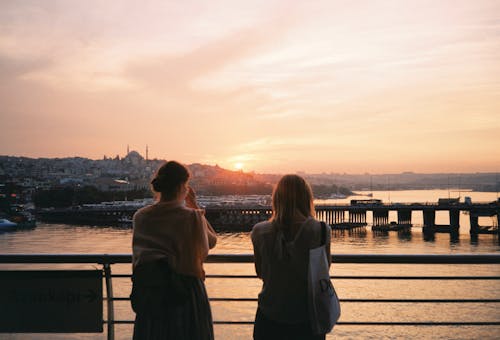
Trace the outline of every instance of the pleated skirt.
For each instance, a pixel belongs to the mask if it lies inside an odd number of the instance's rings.
[[[204,283],[201,279],[192,277],[186,284],[190,287],[190,295],[186,302],[181,305],[175,306],[169,306],[165,308],[165,312],[160,315],[151,316],[146,314],[136,315],[133,338],[135,340],[163,340],[167,339],[190,340],[214,340],[212,316],[209,302]]]

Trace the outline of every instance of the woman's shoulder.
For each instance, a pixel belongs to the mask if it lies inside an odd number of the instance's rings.
[[[268,230],[272,228],[272,224],[270,221],[266,220],[267,221],[262,221],[258,223],[253,226],[252,231],[263,231]]]
[[[155,219],[169,218],[176,215],[176,218],[189,218],[194,216],[193,209],[187,208],[181,205],[176,205],[165,203],[156,203],[154,204],[143,207],[136,211],[133,217],[133,222],[146,221],[152,219],[157,220]]]
[[[321,225],[322,221],[320,221],[313,217],[308,217],[305,221],[305,223],[309,225],[314,226],[314,228],[321,228]]]
[[[261,238],[259,237],[264,237],[264,235],[269,234],[272,232],[272,223],[269,221],[263,221],[254,225],[252,229],[251,234],[252,239]]]
[[[149,205],[141,208],[136,211],[133,216],[133,220],[136,221],[143,218],[149,214],[150,214],[153,209],[154,209],[154,205]]]
[[[205,214],[205,210],[203,209],[198,209],[192,208],[182,205],[181,207],[180,205],[175,213],[187,219],[191,219],[192,220],[197,224],[203,220]]]
[[[308,222],[312,227],[315,231],[320,232],[322,231],[322,224],[325,224],[325,226],[327,229],[327,231],[331,231],[331,226],[327,223],[323,221],[318,220],[312,217],[310,217],[308,221]]]

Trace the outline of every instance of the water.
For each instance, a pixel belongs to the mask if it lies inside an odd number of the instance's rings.
[[[400,234],[393,232],[386,234],[373,233],[370,228],[356,233],[334,232],[332,239],[332,252],[337,254],[348,253],[405,253],[438,254],[461,253],[499,253],[500,247],[496,236],[480,234],[477,240],[470,240],[469,233],[468,215],[462,215],[460,221],[460,236],[456,239],[450,239],[450,234],[436,234],[433,240],[425,240],[420,227],[414,227],[410,234]],[[36,229],[0,234],[0,252],[5,253],[131,253],[131,230],[127,229],[55,224],[40,224]],[[340,298],[498,298],[500,286],[499,281],[403,281],[333,280]],[[499,304],[412,304],[368,304],[342,303],[342,321],[500,321]],[[328,339],[352,339],[369,338],[392,339],[400,338],[467,339],[495,339],[500,332],[500,327],[477,326],[471,327],[454,327],[352,326],[337,326]],[[384,265],[332,264],[332,274],[338,275],[500,275],[499,265],[478,265],[474,266],[452,265]],[[242,280],[208,279],[206,283],[210,297],[256,297],[262,285],[258,279]],[[253,320],[256,307],[256,302],[212,302],[214,320]],[[375,192],[373,197],[394,202],[435,202],[439,198],[448,197],[448,191],[440,190]],[[228,253],[232,254],[251,253],[252,249],[249,233],[220,233],[217,247],[210,253]],[[252,326],[230,325],[215,325],[216,339],[251,339]],[[206,271],[210,274],[254,274],[253,264],[206,264]],[[0,339],[24,339],[28,337],[38,339],[105,339],[107,335],[103,334],[19,335],[0,334]],[[130,292],[130,279],[115,279],[115,296],[128,296]],[[127,302],[116,302],[116,319],[132,319],[133,315]],[[496,193],[482,193],[470,192],[461,196],[470,196],[473,201],[496,201]],[[116,339],[131,339],[131,326],[116,325]],[[113,266],[113,272],[130,273],[130,265]],[[439,225],[449,222],[446,214],[437,214],[436,220]],[[352,197],[345,200],[325,200],[316,203],[340,203],[349,201]],[[416,212],[413,217],[414,224],[421,224],[421,213]],[[487,225],[494,222],[487,217],[479,223]],[[71,268],[94,268],[87,265],[78,265]]]

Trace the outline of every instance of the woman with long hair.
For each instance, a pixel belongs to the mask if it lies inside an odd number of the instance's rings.
[[[254,331],[254,339],[258,340],[269,339],[325,339],[325,334],[317,335],[313,334],[309,320],[308,307],[307,275],[308,271],[309,250],[317,247],[321,244],[323,226],[314,217],[313,193],[309,185],[302,177],[295,175],[284,175],[274,189],[272,197],[272,216],[270,220],[256,224],[253,228],[251,235],[254,250],[256,274],[263,280],[263,286],[258,298],[258,307],[255,320]],[[331,228],[326,224],[326,236],[325,241],[329,264],[331,263],[330,250]]]
[[[132,306],[136,314],[134,329],[134,339],[214,339],[211,311],[204,283],[205,273],[202,265],[208,254],[209,249],[216,245],[216,233],[206,219],[203,211],[198,206],[194,192],[188,184],[190,174],[186,167],[176,161],[169,161],[160,167],[151,183],[153,190],[157,197],[157,203],[138,210],[133,217],[133,287],[131,297]]]

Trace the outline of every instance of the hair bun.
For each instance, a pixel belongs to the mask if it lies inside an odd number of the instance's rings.
[[[162,192],[163,186],[161,181],[156,177],[151,182],[152,188],[153,186],[154,191],[158,192]]]
[[[189,178],[189,172],[187,168],[181,164],[177,162],[173,161],[169,161],[162,165],[158,170],[155,176],[151,182],[152,189],[156,192],[161,194],[163,199],[168,198],[170,199],[175,198],[178,192],[180,184],[187,182]]]

